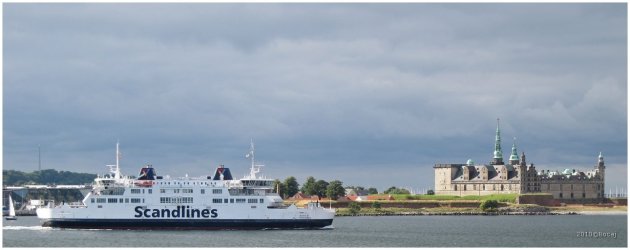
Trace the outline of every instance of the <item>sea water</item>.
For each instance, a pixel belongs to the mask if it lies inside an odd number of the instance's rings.
[[[547,215],[543,216],[426,216],[336,217],[332,229],[314,230],[267,230],[179,231],[137,230],[95,230],[57,229],[41,227],[36,217],[18,217],[18,221],[3,221],[3,247],[627,247],[627,215]]]

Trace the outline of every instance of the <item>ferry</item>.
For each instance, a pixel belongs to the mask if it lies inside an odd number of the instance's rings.
[[[108,165],[110,174],[96,177],[93,188],[80,203],[74,204],[65,203],[37,208],[36,212],[44,227],[86,229],[196,230],[245,229],[312,229],[331,228],[335,212],[334,208],[325,208],[320,202],[310,202],[303,207],[293,205],[285,205],[278,193],[274,191],[273,180],[259,175],[262,166],[254,162],[254,145],[253,141],[246,157],[251,159],[250,173],[239,180],[233,179],[230,169],[221,165],[217,167],[213,175],[197,177],[188,177],[172,178],[168,176],[159,176],[151,164],[141,168],[137,178],[123,175],[119,165],[120,160],[119,143],[116,144],[116,165]]]

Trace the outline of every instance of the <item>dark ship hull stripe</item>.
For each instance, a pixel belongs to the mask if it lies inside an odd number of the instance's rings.
[[[149,220],[139,219],[48,219],[43,222],[43,227],[51,227],[81,229],[129,229],[152,230],[164,229],[169,230],[211,230],[234,229],[249,229],[253,230],[260,229],[317,229],[332,225],[333,219],[286,219],[280,220],[268,219],[254,220],[256,219],[212,220],[205,220],[153,219]]]

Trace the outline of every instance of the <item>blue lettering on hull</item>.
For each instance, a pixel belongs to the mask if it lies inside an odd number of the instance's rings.
[[[214,218],[218,217],[218,209],[191,209],[190,206],[178,206],[174,209],[153,209],[145,208],[141,206],[136,206],[134,210],[135,212],[134,218]]]

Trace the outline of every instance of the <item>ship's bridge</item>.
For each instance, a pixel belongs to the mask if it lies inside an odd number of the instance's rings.
[[[273,188],[273,180],[265,179],[241,179],[241,180],[243,187],[258,188]]]

